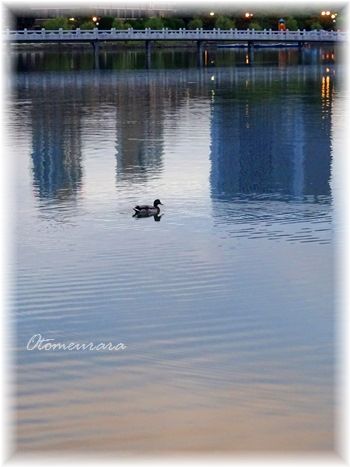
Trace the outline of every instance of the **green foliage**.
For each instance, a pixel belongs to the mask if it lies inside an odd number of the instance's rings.
[[[164,26],[162,19],[158,17],[151,17],[147,19],[145,23],[145,28],[149,28],[157,30],[162,29]]]
[[[286,29],[290,30],[291,31],[295,31],[299,28],[297,20],[293,17],[291,16],[287,18],[286,23]]]
[[[130,23],[125,22],[122,20],[118,18],[114,18],[113,22],[112,23],[112,27],[119,30],[125,30],[132,27],[130,24]]]
[[[338,13],[338,15],[336,19],[336,23],[333,23],[333,27],[335,30],[339,29],[343,31],[347,30],[347,15],[341,14],[343,13]]]
[[[252,21],[249,25],[249,29],[260,30],[262,30],[262,28],[260,24],[256,21]]]
[[[124,30],[130,28],[139,29],[141,30],[146,28],[157,29],[167,28],[172,29],[186,28],[191,29],[201,28],[206,29],[219,28],[225,30],[232,28],[261,30],[262,29],[269,29],[278,30],[278,19],[282,17],[286,20],[286,28],[292,31],[299,29],[315,30],[324,29],[328,30],[341,28],[345,30],[344,19],[339,9],[335,24],[330,16],[320,16],[318,9],[308,12],[304,10],[297,11],[293,9],[293,13],[286,8],[280,8],[276,11],[271,11],[267,15],[265,10],[258,11],[254,10],[254,16],[247,19],[242,12],[237,10],[232,16],[217,15],[209,16],[209,9],[203,14],[192,17],[188,14],[182,17],[172,16],[165,18],[156,17],[144,18],[137,18],[128,20],[106,16],[99,18],[99,29],[109,29],[113,27]],[[73,22],[63,17],[50,18],[43,22],[43,27],[47,29],[71,29],[78,26],[82,29],[92,29],[97,26],[89,17],[85,16],[80,18]],[[22,20],[19,27],[28,27]],[[288,16],[288,12],[293,14]],[[30,22],[29,26],[32,27]]]
[[[133,29],[140,30],[145,29],[145,20],[143,19],[131,19],[129,23]]]
[[[195,18],[189,22],[187,26],[187,29],[193,30],[194,29],[201,28],[203,27],[203,23],[201,19],[199,18]]]
[[[226,29],[226,30],[235,27],[235,22],[229,18],[225,16],[220,16],[216,19],[215,24],[215,28]]]
[[[310,29],[313,30],[321,30],[322,28],[321,24],[319,23],[321,22],[316,21],[312,23],[311,22]]]
[[[253,20],[253,22],[257,22],[261,25],[261,29],[268,29],[277,30],[278,26],[278,21],[281,16],[278,17],[274,16],[266,15],[260,14],[262,15],[254,15]],[[243,29],[249,27],[249,23],[247,26],[243,27]]]
[[[94,29],[96,26],[94,22],[92,21],[86,21],[82,23],[79,26],[80,29],[87,30]]]
[[[207,16],[204,15],[200,17],[203,23],[203,29],[211,30],[215,27],[215,23],[216,19],[215,16],[211,16],[207,15]]]
[[[301,15],[296,16],[296,18],[298,22],[298,26],[300,30],[304,30],[303,29],[307,30],[311,29],[311,24],[317,22],[319,22],[319,15],[310,16],[303,14],[299,14]]]
[[[67,29],[72,29],[72,25],[70,24],[69,23],[68,19],[63,17],[58,17],[54,18],[51,18],[43,22],[43,28],[50,30],[56,30],[61,28],[64,29],[69,30]]]
[[[162,27],[166,27],[170,29],[177,29],[184,28],[185,26],[185,22],[183,19],[179,18],[177,18],[169,17],[164,20],[164,26]]]
[[[101,17],[99,20],[99,29],[106,30],[111,29],[114,21],[114,18],[111,16],[104,16],[106,17]]]

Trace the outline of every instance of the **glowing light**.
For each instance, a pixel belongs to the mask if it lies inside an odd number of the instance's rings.
[[[211,76],[211,81],[214,81],[215,80],[215,76],[213,76],[215,75]]]
[[[334,19],[336,15],[334,13],[333,15],[332,13],[331,18]]]
[[[326,15],[326,13],[327,12],[323,11],[321,13],[322,16]]]
[[[326,11],[326,15],[330,16],[329,15],[332,13],[330,11]]]
[[[209,14],[210,16],[214,16],[215,14],[212,10]]]
[[[97,21],[97,17],[95,15],[93,18],[92,16],[92,21],[95,22]]]
[[[246,12],[245,14],[245,18],[248,18],[253,17],[253,13]]]
[[[97,27],[99,24],[99,22],[96,22]]]
[[[72,17],[68,19],[71,21],[75,21],[75,19],[76,18]]]

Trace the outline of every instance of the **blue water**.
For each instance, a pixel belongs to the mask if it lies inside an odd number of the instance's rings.
[[[335,336],[332,171],[337,120],[333,109],[341,95],[340,65],[322,63],[321,50],[315,59],[299,63],[293,50],[290,61],[277,62],[269,51],[260,51],[258,65],[197,68],[180,64],[171,68],[49,71],[37,66],[12,74],[8,130],[11,156],[16,162],[16,283],[13,315],[16,325],[16,433],[18,450],[94,450],[138,452],[176,451],[333,450],[334,434],[334,370]],[[123,352],[27,351],[29,337],[39,333],[58,342],[121,342],[128,346]],[[159,221],[132,218],[132,206],[151,202],[158,197],[165,204]],[[240,58],[241,51],[225,51],[225,57]]]

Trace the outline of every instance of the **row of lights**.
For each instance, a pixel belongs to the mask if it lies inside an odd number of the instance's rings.
[[[244,16],[246,17],[244,18],[249,18],[253,17],[253,13],[247,12],[246,12]],[[210,16],[214,16],[215,14],[212,10],[209,14]]]
[[[95,16],[94,16],[91,18],[94,23],[98,26],[99,25],[98,18]],[[74,22],[75,20],[75,18],[74,17],[70,17],[69,20],[70,21]]]
[[[330,16],[334,23],[335,21],[336,23],[336,19],[337,13],[332,13],[331,11],[327,10],[328,11],[323,11],[321,12],[321,16]]]
[[[334,23],[336,20],[337,13],[331,13],[331,12],[327,10],[328,11],[323,11],[321,12],[321,16],[331,16],[331,20],[332,19]],[[244,17],[248,19],[253,17],[254,15],[252,14],[254,13],[246,12],[244,16]],[[94,17],[93,15],[92,20],[98,27],[99,24],[98,19],[95,15]],[[215,14],[216,13],[212,11],[209,14],[210,16],[214,16]],[[68,19],[71,21],[75,21],[75,19],[76,18],[72,17]]]

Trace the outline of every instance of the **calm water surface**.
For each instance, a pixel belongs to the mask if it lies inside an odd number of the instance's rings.
[[[94,450],[138,452],[176,450],[332,450],[334,434],[334,312],[332,200],[335,130],[343,114],[336,108],[342,94],[338,79],[341,67],[333,63],[332,49],[305,50],[301,58],[296,50],[258,51],[254,66],[246,66],[243,50],[214,53],[215,67],[197,68],[190,52],[156,52],[154,69],[143,69],[144,57],[133,60],[133,54],[108,55],[99,70],[91,69],[90,56],[73,53],[52,56],[52,51],[14,53],[18,70],[12,74],[9,134],[11,156],[16,162],[16,283],[14,313],[16,325],[16,437],[19,450]],[[37,333],[60,342],[124,342],[128,348],[122,352],[27,351],[28,338]],[[136,219],[131,216],[134,204],[151,202],[159,197],[165,205],[161,219]]]

